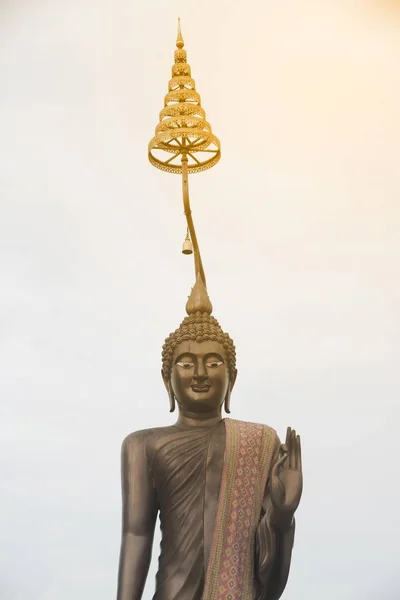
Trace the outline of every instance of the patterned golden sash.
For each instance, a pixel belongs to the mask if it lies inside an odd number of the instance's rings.
[[[276,441],[276,432],[268,426],[229,419],[225,419],[226,435],[225,457],[215,525],[203,596],[203,600],[254,600],[254,543],[256,530],[259,523],[265,486]]]

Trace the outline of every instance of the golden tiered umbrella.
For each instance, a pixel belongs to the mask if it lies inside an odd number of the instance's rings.
[[[196,286],[200,277],[202,285],[206,286],[206,282],[190,207],[188,183],[188,177],[189,173],[201,172],[214,166],[220,160],[220,143],[218,139],[212,132],[211,126],[206,120],[206,115],[204,110],[201,106],[200,96],[195,89],[195,82],[191,76],[191,69],[187,62],[187,56],[181,31],[180,20],[178,20],[178,33],[172,71],[172,78],[169,82],[168,92],[164,100],[164,107],[160,113],[160,119],[155,131],[155,135],[150,142],[148,148],[148,156],[152,165],[164,171],[171,173],[182,174],[183,199],[188,231],[183,248],[183,254],[191,253],[190,244],[190,238],[193,244],[196,279]]]

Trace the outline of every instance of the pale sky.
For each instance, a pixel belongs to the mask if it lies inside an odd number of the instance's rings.
[[[193,260],[180,254],[185,232],[180,178],[156,170],[147,161],[147,145],[155,130],[173,64],[177,19],[180,15],[189,61],[207,116],[222,144],[222,161],[210,171],[191,177],[191,200],[215,316],[236,342],[239,374],[232,398],[232,417],[270,424],[283,437],[287,425],[297,428],[303,438],[305,488],[298,519],[291,575],[283,600],[397,600],[400,596],[399,554],[400,516],[399,452],[400,257],[399,154],[400,124],[400,2],[393,0],[216,1],[51,0],[4,0],[0,6],[0,324],[0,461],[1,467],[0,596],[1,600],[108,600],[115,598],[120,536],[120,443],[130,431],[174,422],[160,376],[160,350],[165,337],[180,324],[193,280]],[[152,598],[159,540],[157,536],[144,599]]]

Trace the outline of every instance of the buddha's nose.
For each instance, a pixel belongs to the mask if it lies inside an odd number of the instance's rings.
[[[196,369],[195,370],[194,375],[194,379],[196,379],[198,381],[205,381],[208,377],[208,375],[204,365],[200,364],[198,364]]]

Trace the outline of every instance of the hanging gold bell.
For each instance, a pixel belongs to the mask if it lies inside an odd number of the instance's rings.
[[[182,253],[188,255],[192,254],[193,252],[193,248],[192,243],[189,236],[189,231],[187,230],[186,238],[185,238],[182,249]]]

